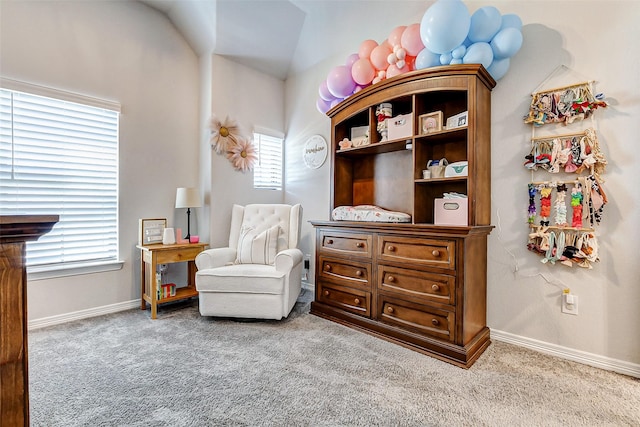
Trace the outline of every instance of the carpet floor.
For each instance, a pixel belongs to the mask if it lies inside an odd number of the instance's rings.
[[[29,339],[31,426],[403,426],[640,426],[640,380],[556,358],[495,341],[468,371],[309,314],[310,290],[304,290],[290,317],[282,321],[245,321],[200,317],[195,300],[162,307],[157,320],[150,320],[149,311],[133,310],[30,331]]]

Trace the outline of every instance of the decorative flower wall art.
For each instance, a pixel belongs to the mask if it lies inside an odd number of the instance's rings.
[[[221,122],[216,115],[212,115],[210,122],[211,135],[210,142],[217,154],[225,154],[233,165],[235,169],[243,172],[252,170],[257,159],[257,154],[251,140],[242,133],[241,129],[236,120],[227,117]]]
[[[227,153],[227,157],[231,162],[236,170],[244,172],[253,169],[254,164],[257,159],[257,154],[251,141],[243,138],[238,138],[236,142]]]
[[[240,133],[240,129],[237,123],[234,119],[231,119],[227,116],[224,121],[221,121],[213,114],[210,121],[211,134],[210,143],[219,155],[220,154],[227,152],[232,145],[234,145],[237,137],[242,136]]]

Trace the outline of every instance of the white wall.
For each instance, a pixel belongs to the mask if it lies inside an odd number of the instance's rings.
[[[165,217],[175,226],[186,227],[185,212],[173,209],[176,186],[202,185],[208,205],[192,214],[192,226],[209,237],[213,245],[226,243],[231,203],[268,202],[303,203],[304,219],[301,247],[305,253],[313,253],[314,235],[306,220],[329,218],[329,163],[313,171],[301,165],[302,147],[307,137],[317,133],[329,139],[330,120],[315,109],[318,86],[332,67],[342,63],[367,38],[383,40],[395,26],[418,22],[431,2],[346,2],[339,7],[360,10],[369,23],[362,26],[340,20],[348,15],[335,8],[336,21],[333,29],[319,28],[310,17],[305,23],[318,37],[318,49],[330,50],[334,56],[281,82],[217,56],[198,59],[165,17],[138,2],[0,2],[0,72],[2,76],[118,101],[122,104],[120,159],[121,163],[120,252],[125,264],[121,271],[29,283],[29,313],[31,320],[138,299],[139,258],[135,248],[138,217]],[[503,13],[516,13],[523,19],[525,42],[506,75],[493,91],[492,126],[493,223],[496,227],[489,239],[488,323],[492,329],[633,363],[640,364],[640,264],[631,257],[639,252],[640,184],[637,172],[640,105],[640,51],[630,46],[640,35],[635,19],[640,13],[640,1],[518,1],[496,0],[489,2],[466,2],[471,12],[488,4],[495,5]],[[526,251],[526,184],[530,176],[521,168],[531,130],[522,123],[533,89],[562,63],[597,83],[597,90],[605,92],[612,107],[597,112],[600,140],[609,161],[605,187],[610,201],[599,231],[602,261],[589,271],[540,264],[538,257]],[[249,130],[256,125],[287,133],[285,193],[253,190],[251,173],[235,172],[226,159],[210,151],[207,129],[203,129],[211,112],[234,117]],[[581,298],[579,316],[561,315],[559,295],[565,285]],[[334,3],[308,2],[303,7],[333,9]],[[314,50],[296,54],[314,55]]]
[[[514,58],[508,74],[499,82],[492,95],[492,222],[496,227],[489,237],[488,292],[488,323],[491,328],[523,337],[636,364],[640,363],[640,264],[632,257],[640,252],[640,183],[638,172],[640,161],[637,146],[640,111],[640,51],[630,46],[640,35],[637,19],[640,14],[640,2],[588,1],[507,1],[466,2],[471,13],[481,6],[494,5],[504,14],[515,13],[523,20],[524,45]],[[531,92],[562,63],[588,79],[596,80],[596,90],[604,92],[612,106],[597,112],[600,142],[609,161],[605,186],[609,200],[599,234],[601,261],[590,270],[540,264],[540,257],[526,251],[527,233],[526,214],[528,201],[526,187],[531,175],[522,168],[532,130],[521,120],[528,110]],[[306,170],[300,163],[302,146],[309,135],[316,133],[330,139],[330,120],[315,109],[317,88],[332,67],[341,64],[367,38],[383,40],[395,26],[419,22],[431,2],[425,2],[419,15],[415,14],[416,3],[401,2],[397,10],[387,10],[384,20],[371,20],[371,2],[361,2],[362,16],[367,16],[367,25],[353,29],[353,38],[341,30],[341,37],[335,45],[322,38],[324,46],[334,46],[334,57],[309,69],[297,72],[286,83],[287,151],[287,203],[303,203],[306,219],[327,219],[329,206],[329,164],[317,170]],[[579,316],[560,314],[560,294],[565,285],[579,296]],[[314,247],[313,229],[307,225],[303,230],[302,247],[306,254]]]
[[[211,112],[223,121],[227,116],[234,120],[244,129],[244,134],[250,137],[254,129],[265,129],[284,134],[284,82],[215,54],[212,58],[211,77]],[[210,225],[210,239],[211,247],[226,246],[228,242],[232,204],[244,205],[250,203],[284,203],[283,191],[258,189],[253,189],[253,171],[244,172],[236,171],[225,155],[219,154],[209,147],[211,183],[210,203],[211,208]]]
[[[139,218],[167,218],[170,226],[186,228],[185,210],[174,209],[176,187],[199,185],[198,144],[200,139],[198,108],[199,91],[198,60],[192,50],[163,15],[138,2],[19,1],[0,3],[0,73],[6,77],[120,102],[122,107],[120,126],[120,162],[119,251],[125,267],[118,271],[29,282],[28,288],[29,319],[37,319],[139,299],[139,252],[135,249]],[[197,210],[192,217],[192,227],[200,219]]]

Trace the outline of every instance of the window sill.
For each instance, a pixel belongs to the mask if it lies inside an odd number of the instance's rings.
[[[67,265],[29,267],[27,267],[27,281],[34,281],[50,279],[64,277],[120,270],[124,266],[124,261],[112,261],[90,263],[86,263]]]

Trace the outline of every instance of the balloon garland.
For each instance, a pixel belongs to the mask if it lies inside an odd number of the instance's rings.
[[[462,0],[439,0],[427,9],[420,23],[394,28],[388,38],[379,43],[370,39],[363,41],[358,48],[358,52],[350,55],[344,65],[338,65],[331,69],[326,78],[320,85],[316,107],[323,114],[343,100],[372,84],[410,71],[444,65],[479,63],[483,65],[496,81],[502,78],[509,69],[510,59],[522,46],[522,21],[517,15],[509,14],[501,15],[498,9],[492,6],[481,7],[471,15]]]

